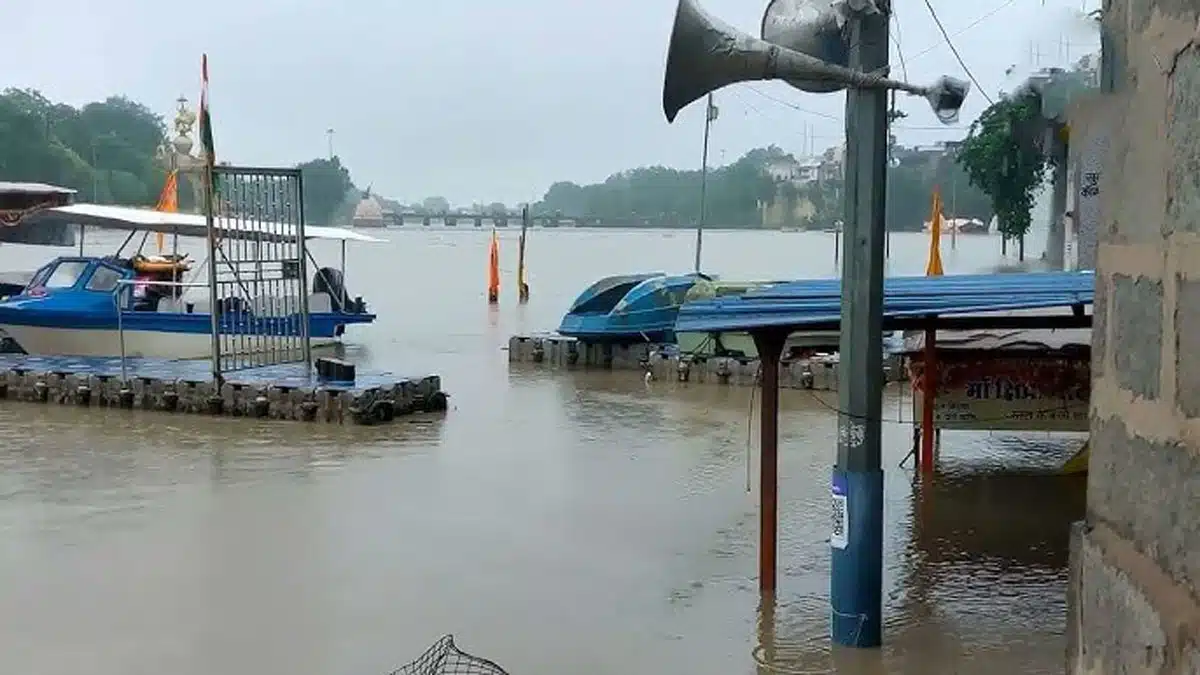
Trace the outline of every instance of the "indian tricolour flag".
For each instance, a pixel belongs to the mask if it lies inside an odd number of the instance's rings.
[[[208,98],[209,79],[208,74],[207,56],[205,53],[202,57],[202,86],[200,100],[200,108],[199,119],[201,148],[204,159],[210,168],[215,165],[215,152],[213,138],[211,117],[209,109]]]

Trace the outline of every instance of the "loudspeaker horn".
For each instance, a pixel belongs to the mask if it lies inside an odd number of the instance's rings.
[[[765,8],[760,26],[760,39],[811,56],[832,65],[847,67],[849,62],[849,39],[845,32],[849,16],[846,0],[770,0]],[[830,93],[846,88],[842,83],[825,79],[788,79],[788,84],[802,91],[810,93]]]
[[[892,89],[927,98],[939,119],[945,123],[956,121],[958,113],[969,90],[969,83],[944,76],[933,86],[919,86],[833,64],[803,53],[745,34],[706,13],[694,0],[679,0],[669,46],[663,90],[663,109],[668,122],[672,122],[682,108],[716,90],[736,82],[779,79],[791,81],[826,83],[843,87]]]

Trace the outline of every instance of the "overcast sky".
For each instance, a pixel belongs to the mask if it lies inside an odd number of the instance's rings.
[[[200,53],[209,53],[211,105],[219,158],[237,164],[288,165],[327,154],[327,128],[335,128],[334,146],[359,185],[407,202],[442,194],[454,203],[535,201],[554,180],[594,182],[625,168],[653,164],[692,168],[699,166],[703,105],[693,104],[668,126],[661,111],[661,86],[675,0],[356,0],[206,0],[200,4],[150,0],[5,0],[0,6],[6,44],[0,87],[34,87],[55,99],[77,104],[122,93],[170,117],[177,96],[198,99]],[[1099,0],[931,0],[968,67],[993,97],[1038,67],[1062,65],[1098,48],[1098,35],[1080,16]],[[840,141],[844,96],[803,94],[777,82],[727,86],[716,95],[722,115],[712,131],[711,162],[728,163],[750,148],[774,143],[800,155],[809,141],[817,151]],[[892,28],[912,80],[925,84],[941,74],[964,75],[921,0],[895,0],[899,30]],[[898,136],[907,145],[957,138],[988,102],[973,89],[959,127],[941,128],[923,101],[901,99],[909,116]],[[766,0],[700,0],[709,13],[755,35]],[[900,75],[896,44],[892,44],[895,75]]]

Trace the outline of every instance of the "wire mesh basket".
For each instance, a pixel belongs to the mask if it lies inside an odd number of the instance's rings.
[[[439,639],[418,658],[394,671],[390,675],[508,675],[507,671],[492,661],[468,654],[457,648],[451,635],[445,635]]]

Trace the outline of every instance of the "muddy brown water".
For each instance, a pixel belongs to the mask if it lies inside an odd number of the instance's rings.
[[[438,230],[388,230],[389,244],[350,247],[348,284],[382,315],[376,326],[350,332],[348,352],[361,363],[395,372],[439,372],[453,397],[450,413],[377,428],[338,428],[0,403],[0,655],[0,672],[45,675],[164,673],[380,674],[414,658],[443,633],[453,633],[459,645],[519,673],[751,673],[760,640],[780,672],[915,673],[1061,673],[1064,656],[1067,527],[1083,510],[1083,482],[1052,474],[1079,442],[1066,436],[945,433],[942,476],[932,485],[915,485],[911,468],[896,468],[910,448],[910,429],[899,417],[908,399],[893,389],[886,400],[885,649],[833,658],[828,647],[828,483],[835,442],[831,395],[784,391],[782,420],[779,599],[767,628],[761,627],[756,582],[757,495],[746,492],[747,448],[755,446],[750,389],[645,383],[637,373],[560,373],[508,365],[503,348],[512,332],[552,329],[576,292],[607,273],[689,269],[693,236],[689,232],[534,230],[528,247],[532,302],[514,303],[515,230],[503,231],[504,296],[498,309],[484,304],[487,232]],[[706,267],[728,279],[816,277],[833,273],[832,234],[715,232],[705,239]],[[999,261],[997,239],[964,236],[943,256],[948,273],[983,270]],[[895,237],[890,273],[921,273],[927,244],[920,235]],[[3,245],[0,265],[28,270],[59,250]],[[89,235],[88,249],[106,253],[120,238]],[[336,248],[317,245],[319,260],[336,263]]]

